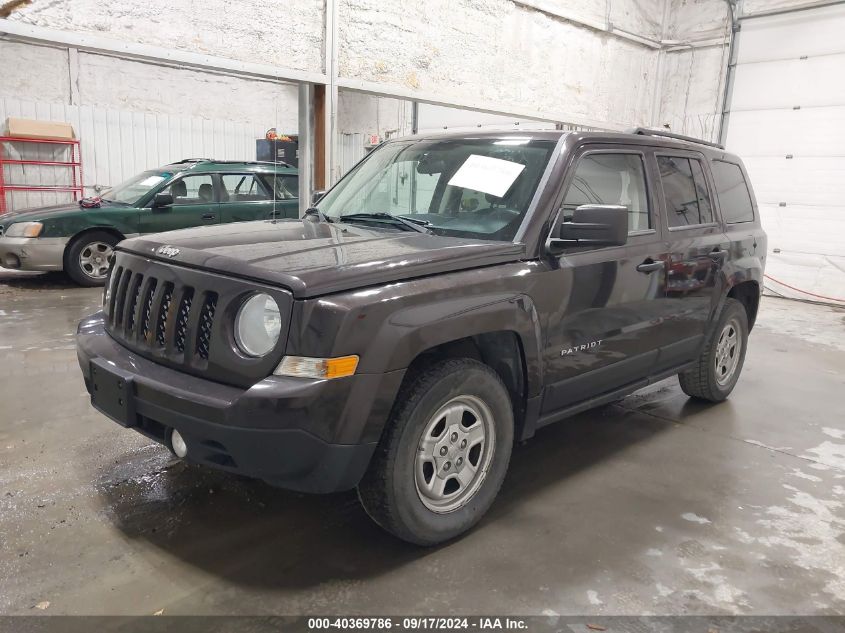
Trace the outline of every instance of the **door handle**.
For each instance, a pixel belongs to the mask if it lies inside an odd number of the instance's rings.
[[[204,214],[201,216],[203,220],[214,220],[216,217],[216,215],[212,213],[206,213],[208,214]]]
[[[655,261],[648,259],[636,267],[637,271],[648,274],[650,273],[664,268],[664,262],[660,261]]]
[[[716,262],[722,262],[726,259],[728,255],[728,251],[726,250],[716,248],[709,253],[709,257]]]

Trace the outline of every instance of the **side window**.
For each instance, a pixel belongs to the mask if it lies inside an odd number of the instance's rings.
[[[564,199],[563,206],[565,219],[571,218],[575,209],[580,205],[591,204],[622,205],[628,208],[629,232],[650,229],[651,225],[643,162],[639,154],[601,154],[587,154],[578,162],[573,179]]]
[[[712,206],[701,165],[698,160],[679,157],[658,156],[657,160],[667,208],[668,227],[680,227],[711,223],[713,219]]]
[[[212,178],[210,174],[199,174],[195,175],[188,175],[174,182],[163,191],[163,193],[170,193],[174,199],[174,206],[186,205],[209,204],[214,203],[214,190]]]
[[[221,178],[223,185],[223,190],[221,193],[221,202],[245,202],[271,200],[273,196],[268,190],[265,184],[258,179],[254,174],[222,174]]]
[[[741,169],[737,164],[720,161],[712,161],[711,166],[723,218],[729,224],[741,223],[754,221],[753,206],[747,183]]]
[[[295,199],[299,197],[299,181],[297,175],[275,176],[277,196],[286,199]]]

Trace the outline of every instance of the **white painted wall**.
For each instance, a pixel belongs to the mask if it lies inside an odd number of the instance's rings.
[[[24,24],[104,37],[115,40],[211,55],[247,62],[256,62],[312,72],[321,72],[324,13],[324,0],[299,0],[287,2],[231,2],[227,0],[205,0],[201,3],[166,0],[123,0],[119,2],[104,2],[100,0],[35,0],[13,11],[9,19]]]
[[[380,86],[385,92],[406,91],[442,95],[444,99],[480,107],[493,103],[502,111],[541,113],[541,117],[600,122],[601,126],[621,128],[649,122],[656,74],[656,49],[595,31],[519,2],[507,0],[480,0],[457,3],[447,0],[384,2],[380,0],[339,0],[339,75],[345,80]],[[629,5],[619,19],[648,34],[654,34],[653,16],[662,16],[663,0],[641,0],[642,11],[629,8],[635,3],[614,1],[613,6]],[[588,6],[607,6],[597,0]]]
[[[85,194],[94,194],[94,186],[112,186],[141,171],[187,157],[209,157],[226,160],[255,160],[255,142],[270,126],[294,135],[297,131],[297,89],[294,85],[127,60],[82,52],[73,56],[69,50],[0,40],[0,67],[4,72],[0,87],[0,128],[9,116],[70,122],[81,142]],[[18,184],[61,184],[69,175],[64,168],[28,167],[5,167],[6,181]],[[6,197],[10,209],[69,201],[70,194],[15,193]],[[20,145],[6,150],[31,152],[25,158],[47,159],[52,151]]]

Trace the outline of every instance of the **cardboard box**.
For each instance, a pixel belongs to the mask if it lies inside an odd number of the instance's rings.
[[[9,117],[6,122],[5,136],[32,139],[59,140],[70,140],[74,139],[74,132],[72,126],[67,123],[59,122],[39,121],[19,118]]]

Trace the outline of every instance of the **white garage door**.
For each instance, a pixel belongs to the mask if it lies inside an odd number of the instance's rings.
[[[769,233],[768,288],[787,296],[812,300],[817,295],[845,301],[845,37],[845,5],[743,20],[738,42],[738,63],[732,92],[727,132],[727,147],[744,158],[757,196],[764,228]]]

